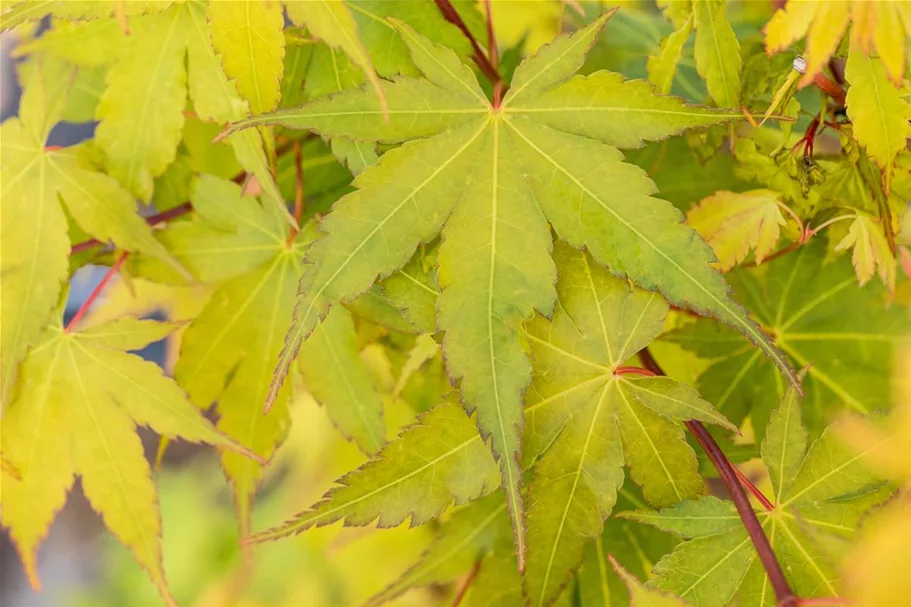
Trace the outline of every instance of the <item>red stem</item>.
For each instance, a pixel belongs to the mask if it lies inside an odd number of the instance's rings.
[[[775,594],[777,607],[797,607],[799,599],[791,589],[745,491],[739,480],[734,467],[701,422],[692,420],[684,423],[712,462],[729,492],[744,526],[764,567]],[[644,367],[656,375],[666,375],[646,347],[638,354]]]
[[[760,503],[766,511],[774,511],[775,506],[737,467],[732,465],[732,467],[741,485],[745,487]]]
[[[154,226],[165,222],[188,213],[193,209],[190,203],[184,203],[169,210],[146,218],[146,221],[149,226]],[[90,239],[76,244],[71,247],[71,255],[102,245],[103,243],[96,239]]]
[[[299,141],[294,148],[294,153],[295,173],[296,179],[295,184],[294,217],[297,225],[299,226],[302,214],[304,195],[304,178],[302,160],[302,149]]]
[[[124,252],[118,258],[101,280],[70,321],[63,332],[70,333],[75,326],[82,318],[86,313],[94,302],[102,293],[111,279],[119,271],[129,254],[128,252]]]
[[[846,102],[846,94],[843,88],[824,74],[820,72],[813,78],[813,83],[835,101],[839,107],[844,107]]]
[[[472,59],[488,80],[495,85],[502,80],[496,68],[482,50],[475,38],[450,1],[451,0],[434,0],[443,17],[450,23],[456,26],[466,37],[472,46],[473,52]]]
[[[450,607],[458,607],[466,595],[478,573],[481,565],[482,560],[478,560],[460,586],[458,591]]]

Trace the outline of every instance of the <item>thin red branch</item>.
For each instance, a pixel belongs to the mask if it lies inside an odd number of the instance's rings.
[[[499,60],[497,43],[492,18],[492,9],[491,0],[484,0],[487,22],[487,28],[488,46],[487,55],[493,68],[497,70],[499,69]]]
[[[478,560],[464,580],[461,584],[453,601],[450,607],[459,607],[479,572],[482,561]]]
[[[67,325],[65,329],[65,333],[69,333],[84,316],[91,306],[104,290],[110,281],[119,271],[129,254],[127,251],[120,255],[76,313]]]
[[[684,423],[712,462],[729,492],[743,524],[765,569],[775,594],[777,607],[797,607],[799,599],[792,590],[759,521],[746,493],[738,478],[735,468],[727,458],[714,439],[701,422],[692,420]],[[657,375],[666,375],[646,347],[639,353],[640,360],[645,368]]]
[[[302,150],[300,142],[296,142],[294,148],[295,182],[294,209],[293,213],[295,228],[289,235],[288,242],[291,243],[300,229],[300,224],[302,215],[304,199],[304,176],[302,160]]]
[[[839,107],[844,107],[846,103],[846,95],[845,90],[834,81],[824,74],[820,72],[813,78],[813,83],[836,102]]]
[[[192,207],[190,203],[184,203],[173,208],[161,213],[146,218],[146,221],[149,226],[154,226],[184,215],[191,211]],[[71,247],[71,255],[105,244],[97,239],[90,239],[76,244]]]
[[[471,44],[473,51],[472,59],[488,80],[494,85],[498,82],[502,82],[502,78],[499,74],[497,69],[491,62],[479,45],[476,39],[460,16],[455,8],[449,0],[434,0],[443,17],[450,23],[456,26],[465,36]]]
[[[736,466],[732,466],[733,469],[741,485],[745,487],[757,500],[762,505],[766,511],[773,511],[775,507],[773,503],[739,470]]]

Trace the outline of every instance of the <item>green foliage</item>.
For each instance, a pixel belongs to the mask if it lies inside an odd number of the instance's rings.
[[[895,403],[892,378],[909,375],[894,352],[909,339],[911,112],[904,45],[911,14],[904,2],[791,4],[666,1],[605,10],[596,2],[482,2],[463,0],[211,0],[61,1],[3,1],[0,24],[13,35],[22,97],[18,113],[0,125],[0,364],[2,519],[36,588],[40,547],[77,478],[129,565],[102,565],[107,582],[91,604],[397,605],[771,605],[846,595],[884,604],[904,596],[887,566],[908,522],[901,507],[880,507],[906,478],[901,442],[885,437],[880,411]],[[96,124],[87,140],[61,149],[59,124]],[[160,437],[155,484],[137,425]],[[159,366],[128,353],[164,339],[166,353]],[[87,265],[106,273],[87,300],[77,287]],[[208,444],[183,471],[181,441]],[[889,586],[865,593],[865,575]],[[872,419],[836,421],[847,412]]]

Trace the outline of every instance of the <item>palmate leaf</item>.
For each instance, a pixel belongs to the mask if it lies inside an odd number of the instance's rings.
[[[228,79],[212,44],[212,26],[207,19],[205,2],[195,0],[174,6],[166,2],[127,2],[132,34],[128,36],[110,14],[114,3],[90,2],[50,2],[48,10],[56,14],[79,5],[109,6],[90,16],[96,20],[54,31],[49,43],[35,42],[31,48],[42,56],[61,57],[82,66],[110,66],[95,118],[100,120],[96,141],[105,153],[107,166],[113,174],[139,198],[147,201],[152,195],[154,178],[161,176],[175,158],[185,120],[183,114],[189,98],[198,117],[207,122],[224,123],[241,119],[249,113],[248,104],[238,94],[234,83]],[[274,183],[258,132],[252,130],[229,139],[240,164],[248,172],[254,174],[265,191],[269,202],[284,211],[285,203]],[[98,49],[97,53],[73,51],[80,46]],[[149,48],[157,49],[151,59],[147,52]],[[150,10],[138,10],[146,3]]]
[[[759,269],[742,269],[728,275],[738,295],[755,314],[767,333],[775,336],[775,343],[798,365],[811,365],[804,386],[804,421],[816,435],[842,406],[862,413],[891,405],[890,387],[881,378],[890,374],[893,346],[911,332],[911,318],[901,306],[886,307],[884,288],[873,282],[859,288],[849,259],[842,257],[826,263],[826,239],[818,237],[793,253],[765,264]],[[698,383],[700,393],[730,419],[739,424],[749,415],[759,436],[763,435],[769,415],[784,394],[786,386],[772,367],[764,362],[739,336],[717,325],[701,321],[668,334],[666,338],[714,362],[700,375]]]
[[[845,68],[845,75],[850,86],[846,97],[847,111],[852,123],[852,135],[862,144],[876,164],[883,169],[887,195],[891,181],[894,162],[899,152],[905,149],[906,141],[911,135],[911,103],[898,87],[888,80],[885,68],[882,63],[866,55],[858,48],[852,46]]]
[[[586,544],[601,534],[603,522],[612,509],[624,477],[623,465],[629,465],[631,477],[640,485],[647,500],[656,505],[669,505],[700,494],[704,483],[698,473],[696,455],[686,443],[681,420],[696,419],[737,430],[687,386],[667,378],[615,374],[618,368],[662,331],[668,305],[659,295],[633,288],[595,264],[588,255],[558,243],[554,257],[559,269],[559,305],[552,322],[538,319],[528,327],[528,337],[536,360],[527,413],[529,440],[526,457],[533,457],[541,445],[549,445],[535,466],[528,490],[528,560],[525,578],[526,589],[533,605],[549,605],[555,600],[581,561]],[[538,414],[536,404],[560,402],[545,415]]]
[[[175,604],[167,588],[161,562],[160,521],[155,490],[135,425],[145,425],[166,437],[213,444],[230,450],[238,457],[255,457],[251,452],[215,429],[191,404],[174,381],[161,375],[160,367],[123,351],[138,349],[167,335],[177,326],[127,318],[75,332],[65,332],[58,323],[51,326],[25,359],[14,399],[3,415],[2,440],[4,452],[16,462],[19,478],[3,473],[2,523],[10,531],[31,581],[37,586],[37,551],[56,513],[63,506],[76,474],[81,477],[83,491],[94,509],[103,517],[106,526],[131,550],[170,606]]]
[[[757,515],[795,593],[802,597],[835,597],[841,593],[841,579],[836,558],[844,554],[840,544],[838,554],[827,548],[826,538],[835,536],[843,541],[854,538],[860,520],[871,507],[889,498],[890,488],[865,466],[861,456],[841,441],[830,428],[806,450],[806,431],[802,426],[799,401],[792,388],[773,415],[762,445],[762,459],[772,475],[775,505],[772,510],[757,511]],[[652,586],[675,594],[699,607],[721,607],[735,602],[744,607],[772,607],[776,600],[763,568],[731,502],[705,497],[656,512],[630,512],[623,515],[692,540],[681,544],[656,564]]]
[[[301,270],[300,259],[316,233],[311,221],[293,239],[283,214],[247,195],[234,183],[203,174],[196,183],[191,200],[197,216],[193,221],[173,223],[160,237],[172,253],[186,265],[200,282],[216,286],[210,301],[186,328],[173,374],[197,406],[204,409],[217,402],[218,428],[250,447],[264,459],[269,459],[286,435],[289,422],[288,405],[291,389],[287,385],[270,414],[263,419],[260,403],[271,379],[271,362],[277,354],[290,321],[284,311],[292,305]],[[354,438],[365,451],[373,453],[385,442],[381,402],[370,384],[363,362],[358,357],[353,328],[345,310],[340,307],[320,325],[301,357],[307,386],[345,435]],[[234,487],[242,535],[248,535],[251,501],[263,472],[259,464],[225,452],[221,464]]]
[[[443,403],[422,415],[415,424],[405,429],[399,437],[385,446],[372,461],[336,481],[339,486],[326,493],[322,500],[283,525],[254,535],[250,540],[256,542],[270,540],[299,533],[311,527],[325,525],[344,519],[346,526],[365,526],[377,520],[380,527],[395,526],[410,518],[411,525],[416,526],[438,516],[454,502],[459,504],[490,493],[498,484],[497,466],[478,434],[476,426],[456,403]]]
[[[495,493],[470,503],[461,508],[442,524],[438,535],[415,565],[410,568],[381,592],[372,597],[365,605],[376,606],[389,602],[410,589],[454,581],[491,552],[496,545],[509,545],[510,528],[502,495]]]
[[[295,315],[267,403],[274,399],[302,344],[331,306],[361,294],[380,276],[387,276],[410,260],[417,246],[442,234],[438,278],[442,288],[437,317],[450,376],[459,382],[466,410],[478,412],[478,425],[499,461],[521,562],[525,559],[519,459],[523,393],[532,373],[517,326],[536,311],[549,315],[556,298],[549,223],[563,241],[590,250],[596,262],[644,287],[660,291],[670,302],[719,318],[752,338],[789,376],[793,374],[782,356],[730,296],[723,279],[708,266],[712,254],[690,229],[679,224],[680,214],[669,204],[650,197],[655,187],[640,170],[624,163],[615,145],[637,147],[647,139],[661,139],[689,128],[736,120],[736,113],[686,106],[675,98],[654,96],[646,83],[629,82],[607,72],[571,79],[606,20],[604,16],[586,28],[557,40],[517,67],[512,85],[500,108],[491,108],[471,71],[450,50],[436,46],[406,26],[397,25],[425,79],[402,77],[383,86],[389,110],[387,123],[375,95],[366,90],[340,93],[328,100],[243,121],[225,133],[264,123],[312,129],[325,135],[391,142],[435,136],[407,143],[385,154],[377,166],[362,172],[355,181],[356,191],[340,200],[320,226],[326,235],[309,250]]]
[[[866,54],[876,50],[893,82],[901,84],[905,69],[905,40],[911,32],[911,6],[902,0],[883,0],[876,2],[857,0],[846,2],[826,0],[811,2],[797,2],[779,9],[772,17],[765,29],[767,50],[769,54],[783,51],[802,38],[807,37],[805,57],[808,62],[802,83],[807,84],[823,69],[837,48],[849,25],[852,48],[862,48]]]
[[[149,227],[138,215],[135,199],[112,178],[100,172],[76,149],[45,150],[45,143],[52,127],[58,122],[67,97],[67,86],[73,70],[59,61],[47,59],[24,92],[20,117],[7,119],[0,128],[2,191],[0,234],[0,274],[2,278],[2,329],[0,333],[2,400],[7,403],[16,375],[17,365],[45,327],[66,276],[69,241],[66,216],[60,202],[85,232],[102,241],[110,241],[122,249],[141,252],[164,262],[185,273],[179,264],[153,236]]]
[[[720,268],[725,272],[743,261],[752,248],[757,265],[773,250],[780,236],[780,228],[786,225],[781,209],[780,194],[771,190],[753,190],[741,193],[719,191],[704,199],[687,213],[687,223],[701,234],[713,249],[719,261]]]

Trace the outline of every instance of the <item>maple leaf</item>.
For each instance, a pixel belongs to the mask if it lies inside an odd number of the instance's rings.
[[[742,62],[738,40],[725,16],[726,2],[719,2],[715,0],[693,0],[693,15],[696,29],[695,54],[697,71],[705,81],[710,95],[718,106],[735,108],[739,107],[741,88],[740,74]]]
[[[894,293],[897,267],[897,262],[891,250],[880,225],[870,216],[859,212],[856,217],[851,223],[847,235],[835,246],[835,250],[853,249],[852,260],[859,283],[863,285],[872,278],[877,273],[890,293]]]
[[[891,367],[893,346],[911,330],[908,314],[896,306],[886,308],[883,289],[873,283],[860,288],[851,266],[844,257],[827,263],[827,244],[824,236],[818,236],[795,252],[766,263],[760,269],[740,269],[728,275],[735,291],[754,313],[766,332],[774,337],[776,344],[798,365],[811,365],[804,386],[804,417],[812,431],[818,433],[842,405],[860,413],[887,407],[891,404],[888,383],[881,380]],[[771,366],[764,363],[738,335],[714,323],[699,321],[687,327],[671,332],[665,337],[713,362],[700,374],[697,386],[701,394],[731,420],[739,424],[749,415],[760,439],[770,413],[784,394],[785,386]]]
[[[155,490],[135,424],[147,426],[163,436],[212,444],[232,451],[239,457],[256,457],[249,450],[220,433],[201,415],[172,380],[162,375],[160,367],[123,351],[139,349],[168,335],[177,325],[126,318],[74,332],[66,331],[55,322],[35,345],[23,363],[14,399],[5,411],[2,433],[3,450],[16,462],[21,478],[17,479],[3,471],[2,525],[8,528],[33,585],[37,587],[37,551],[56,513],[62,508],[76,475],[81,476],[83,492],[110,530],[127,546],[158,588],[168,605],[176,604],[168,591],[161,562],[160,521]]]
[[[662,593],[646,586],[628,572],[612,557],[610,557],[611,564],[617,573],[627,586],[630,595],[629,602],[629,607],[687,607],[688,603],[680,599],[675,596]]]
[[[610,517],[605,521],[604,532],[587,547],[581,567],[576,576],[576,586],[583,605],[623,605],[629,603],[629,594],[625,585],[610,561],[620,563],[625,569],[638,577],[647,577],[654,563],[680,542],[674,535],[618,517]],[[622,510],[648,507],[634,483],[628,480],[619,492],[616,508]]]
[[[884,173],[883,179],[886,195],[890,191],[894,164],[898,153],[906,148],[906,140],[911,137],[911,103],[899,88],[887,79],[883,64],[852,47],[845,68],[845,77],[850,85],[846,98],[847,111],[852,123],[852,134]]]
[[[556,299],[549,224],[565,242],[591,250],[594,260],[638,284],[661,292],[669,301],[722,319],[751,337],[788,375],[793,372],[730,295],[722,278],[708,267],[711,253],[689,228],[678,224],[680,217],[671,205],[650,197],[655,187],[638,169],[624,163],[616,146],[635,147],[691,128],[739,119],[735,112],[685,106],[679,99],[652,95],[651,86],[607,72],[572,78],[607,19],[603,16],[587,28],[559,39],[519,65],[501,108],[487,102],[472,72],[449,50],[433,44],[403,24],[396,24],[426,80],[403,77],[382,84],[389,110],[388,123],[376,97],[365,89],[340,93],[326,100],[240,122],[224,133],[267,123],[314,130],[324,135],[392,143],[415,139],[385,154],[378,165],[361,173],[353,184],[358,190],[339,200],[320,226],[326,235],[309,250],[294,319],[267,404],[276,394],[303,341],[333,304],[353,298],[406,263],[420,244],[443,234],[438,259],[438,279],[442,289],[437,316],[450,377],[458,381],[467,411],[478,411],[478,424],[498,458],[520,552],[524,537],[518,456],[522,421],[522,394],[532,374],[517,326],[536,311],[549,314]]]
[[[67,275],[67,260],[70,244],[62,201],[70,215],[85,232],[102,241],[112,241],[118,248],[145,253],[185,273],[179,264],[153,236],[151,230],[137,213],[136,201],[112,178],[98,171],[78,149],[46,149],[45,144],[51,129],[59,120],[72,70],[62,62],[50,60],[44,62],[38,75],[31,80],[23,95],[20,117],[7,119],[0,127],[2,151],[2,223],[0,229],[3,322],[0,334],[2,393],[3,402],[7,401],[16,376],[16,366],[42,331],[61,292],[61,286]]]
[[[105,154],[106,165],[114,176],[143,201],[152,197],[154,178],[162,175],[175,158],[185,123],[184,113],[188,98],[200,119],[221,124],[241,119],[249,113],[248,103],[238,95],[235,85],[225,74],[221,59],[212,46],[212,25],[207,19],[205,2],[195,0],[174,5],[164,2],[150,2],[150,10],[138,10],[146,2],[129,2],[138,6],[130,19],[131,34],[127,36],[102,9],[93,21],[71,25],[61,32],[54,32],[46,45],[36,41],[36,48],[47,54],[64,58],[78,66],[104,66],[108,70],[95,117],[99,121],[95,141]],[[252,130],[228,140],[243,168],[254,175],[265,191],[269,202],[285,212],[285,202],[274,183],[259,132]],[[55,14],[71,5],[104,5],[100,2],[49,2]],[[148,47],[158,49],[151,62],[147,52]],[[86,53],[70,50],[85,45]]]
[[[744,260],[752,248],[757,265],[773,250],[779,238],[781,227],[787,225],[780,209],[783,205],[779,200],[780,194],[771,190],[754,190],[741,193],[720,191],[704,199],[687,213],[687,223],[699,232],[713,249],[719,261],[719,267],[725,272]]]
[[[771,474],[775,502],[770,510],[761,510],[756,513],[795,593],[803,597],[837,597],[841,591],[841,577],[833,560],[836,556],[824,540],[830,536],[846,542],[855,536],[858,524],[869,508],[888,499],[891,489],[866,467],[859,456],[828,429],[807,449],[807,430],[802,426],[799,401],[792,387],[771,417],[761,449],[762,459]],[[659,561],[654,569],[655,578],[649,586],[671,592],[699,607],[725,606],[736,600],[742,607],[775,605],[775,597],[763,568],[732,503],[712,497],[705,497],[656,512],[629,512],[622,515],[689,539]]]
[[[285,38],[282,32],[284,21],[281,5],[277,2],[238,2],[219,0],[208,3],[207,15],[211,26],[213,47],[222,58],[226,75],[235,80],[239,95],[249,102],[251,111],[258,113],[275,109],[279,100],[285,48]]]
[[[560,272],[557,284],[560,304],[552,322],[541,319],[530,325],[527,334],[535,357],[534,375],[527,412],[532,438],[529,453],[535,453],[535,444],[549,445],[537,462],[527,492],[528,563],[524,582],[533,605],[551,605],[583,558],[584,545],[601,534],[603,522],[612,509],[624,477],[624,463],[651,503],[665,506],[699,494],[703,486],[694,452],[686,443],[682,422],[693,418],[735,429],[691,388],[667,378],[617,374],[618,368],[662,331],[668,305],[658,294],[630,288],[628,283],[613,276],[584,253],[558,243],[554,255]],[[536,404],[557,401],[561,404],[547,417],[536,415]]]
[[[416,526],[440,515],[453,501],[457,504],[488,494],[498,486],[497,466],[479,436],[475,425],[456,403],[443,403],[419,417],[415,424],[405,429],[399,437],[386,445],[372,461],[336,481],[339,486],[332,489],[317,504],[280,526],[254,535],[250,541],[258,542],[293,535],[315,526],[322,526],[343,519],[346,526],[365,526],[376,520],[379,527],[397,526],[410,517],[411,526]]]
[[[246,444],[264,459],[270,459],[288,431],[290,385],[282,392],[273,411],[263,419],[260,405],[271,379],[271,361],[277,355],[290,321],[284,311],[293,304],[303,253],[316,236],[314,223],[308,222],[293,238],[283,212],[242,193],[240,185],[205,174],[196,181],[191,200],[196,215],[192,221],[175,222],[161,233],[160,239],[200,282],[216,287],[208,302],[186,327],[173,375],[197,406],[204,409],[217,402],[218,429]],[[358,355],[353,326],[345,310],[340,308],[324,320],[300,356],[307,387],[346,436],[354,438],[365,451],[374,452],[385,442],[381,402]],[[251,503],[263,470],[258,463],[224,452],[221,463],[236,492],[241,534],[248,535]],[[142,274],[156,274],[147,264],[136,269]]]
[[[369,54],[358,36],[357,25],[348,6],[344,2],[329,0],[310,0],[306,2],[285,1],[290,19],[298,25],[304,26],[316,37],[324,41],[329,47],[343,51],[362,71],[376,93],[384,114],[387,115],[388,109],[383,89],[380,80],[373,67]]]
[[[446,521],[442,523],[438,534],[418,561],[382,591],[369,599],[364,605],[374,607],[391,601],[410,589],[454,581],[492,551],[495,545],[511,544],[510,529],[503,497],[497,492],[486,497],[472,502],[459,509]]]
[[[837,49],[846,30],[851,25],[851,48],[861,48],[868,56],[874,48],[880,57],[890,77],[896,84],[900,84],[904,74],[905,51],[904,40],[911,32],[911,7],[902,0],[884,0],[873,2],[862,0],[841,1],[821,0],[801,0],[790,2],[774,14],[766,27],[766,49],[770,55],[786,49],[799,40],[806,37],[806,70],[801,84],[808,84],[820,73]]]

